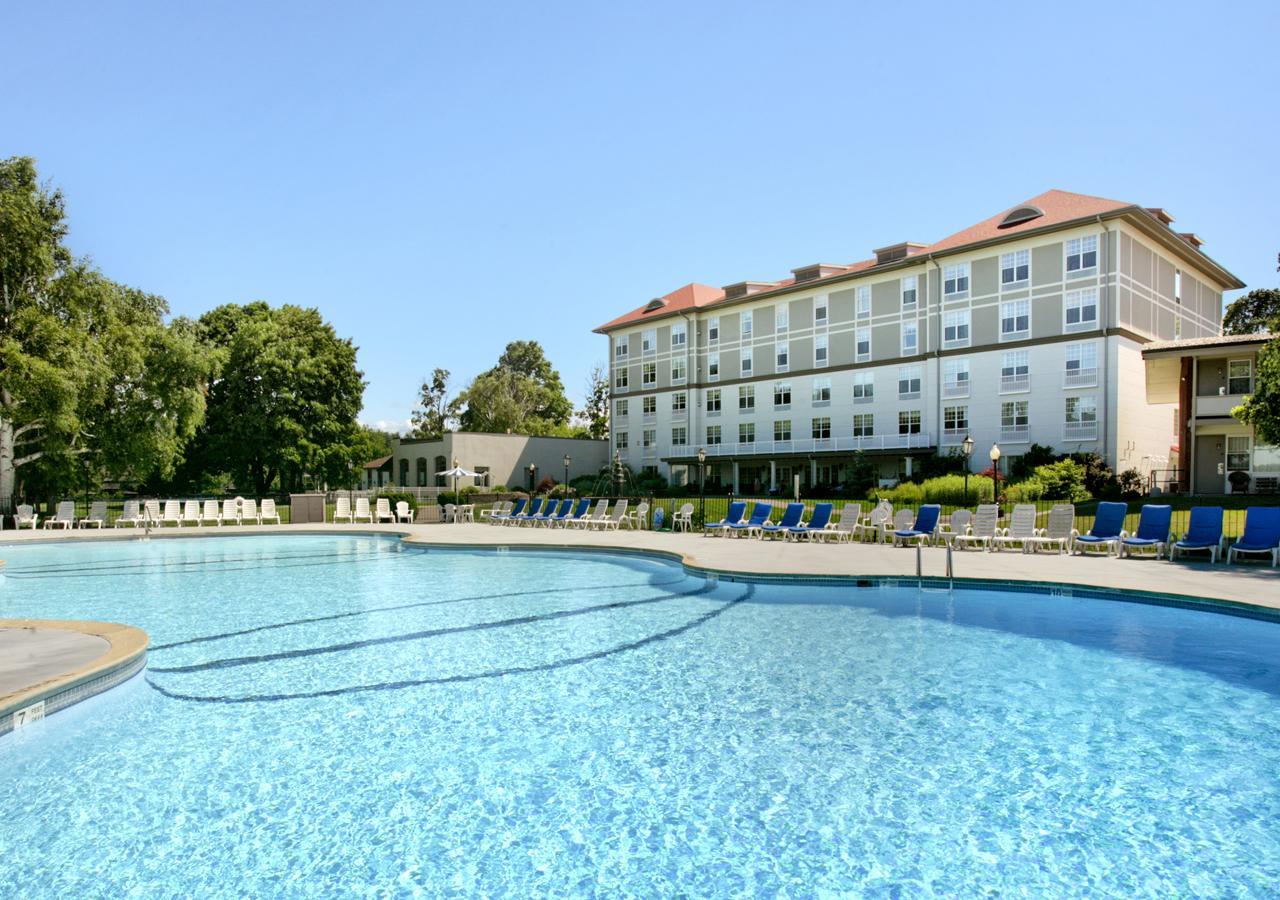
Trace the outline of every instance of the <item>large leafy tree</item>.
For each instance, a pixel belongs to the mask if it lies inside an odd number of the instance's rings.
[[[580,415],[587,424],[587,430],[590,437],[596,439],[606,439],[609,435],[609,401],[610,391],[607,372],[601,365],[597,364],[593,368],[589,376],[587,385],[586,404]]]
[[[353,480],[368,443],[356,419],[362,405],[363,373],[356,367],[356,348],[350,340],[340,338],[317,310],[288,305],[276,308],[257,302],[242,306],[224,305],[204,314],[197,323],[197,332],[214,351],[218,373],[210,388],[206,421],[198,438],[198,453],[192,455],[196,470],[206,478],[218,472],[228,472],[238,485],[264,494],[276,487],[292,490],[309,485],[348,484]]]
[[[1251,291],[1228,306],[1223,318],[1223,333],[1235,335],[1256,333],[1275,327],[1273,323],[1280,318],[1280,290],[1269,288],[1264,288]]]
[[[33,160],[13,157],[0,163],[0,506],[11,502],[21,472],[53,493],[81,480],[77,474],[91,468],[100,475],[139,477],[171,471],[203,415],[208,359],[187,321],[165,324],[168,308],[161,298],[115,284],[87,264],[75,261],[65,246],[65,205],[61,193],[40,185]]]
[[[1235,417],[1254,427],[1256,438],[1259,443],[1275,445],[1280,444],[1280,338],[1274,338],[1263,345],[1257,356],[1254,391],[1243,403],[1231,412]],[[1280,315],[1270,325],[1272,331],[1280,333]]]
[[[439,439],[449,428],[450,420],[454,418],[456,411],[448,398],[448,382],[450,371],[440,368],[435,368],[431,378],[423,382],[420,388],[419,407],[410,415],[414,438],[430,440]]]
[[[460,425],[464,431],[508,431],[540,435],[568,433],[573,406],[566,394],[558,372],[552,367],[537,341],[516,341],[508,344],[495,367],[478,376],[457,398]]]

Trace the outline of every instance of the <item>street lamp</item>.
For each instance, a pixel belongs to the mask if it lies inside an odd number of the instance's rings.
[[[565,474],[564,483],[564,496],[567,500],[569,496],[569,469],[571,461],[571,457],[566,453],[563,458],[563,462]]]
[[[968,493],[967,484],[970,471],[970,460],[972,452],[974,448],[974,441],[970,435],[966,435],[962,443],[962,450],[965,457],[964,490],[964,498],[966,507],[968,502]]]
[[[697,454],[700,476],[700,507],[699,514],[705,529],[705,475],[706,449],[700,447]]]
[[[993,499],[998,509],[1000,500],[999,495],[999,480],[1000,474],[999,461],[1001,456],[1001,452],[998,443],[993,443],[989,455],[993,468],[993,483],[994,495]]]
[[[534,492],[535,484],[536,486],[535,480],[537,469],[536,464],[531,462],[528,467],[530,490],[531,497]]]
[[[457,476],[455,473],[453,477],[454,488],[453,492],[454,496],[453,501],[456,504],[460,505],[460,498],[458,494]],[[459,467],[459,460],[455,457],[452,461],[452,468],[456,471]]]

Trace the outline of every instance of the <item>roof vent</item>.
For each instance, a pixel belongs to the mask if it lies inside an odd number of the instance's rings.
[[[791,269],[796,284],[827,277],[848,271],[849,266],[829,264],[815,264]]]
[[[728,285],[723,287],[724,299],[729,300],[740,298],[773,287],[773,283],[763,282],[746,281]]]
[[[649,313],[664,308],[667,304],[667,300],[660,298],[655,298],[648,302],[644,308],[644,313]]]
[[[1180,233],[1179,236],[1186,242],[1197,249],[1201,247],[1204,241],[1197,235],[1188,231],[1187,233]]]
[[[1043,216],[1044,212],[1041,208],[1028,204],[1014,209],[1006,214],[997,227],[1001,229],[1013,227],[1033,220]]]
[[[1173,216],[1166,210],[1162,208],[1147,208],[1147,211],[1158,220],[1167,226],[1172,224],[1175,220]]]
[[[876,258],[876,265],[882,265],[899,260],[925,249],[927,245],[913,242],[903,242],[874,250],[873,252]]]

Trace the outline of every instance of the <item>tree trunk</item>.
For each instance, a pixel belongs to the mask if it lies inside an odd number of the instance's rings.
[[[12,512],[16,470],[14,463],[14,427],[8,419],[0,419],[0,513],[6,514]]]

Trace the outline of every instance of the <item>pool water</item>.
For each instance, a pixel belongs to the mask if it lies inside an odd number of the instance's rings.
[[[331,535],[135,541],[1,547],[0,617],[87,618],[138,624],[153,638],[147,672],[109,693],[0,740],[0,897],[440,895],[998,895],[1275,896],[1280,889],[1280,625],[1218,614],[1065,595],[965,590],[708,582],[666,562],[622,555],[408,550],[390,539]]]

